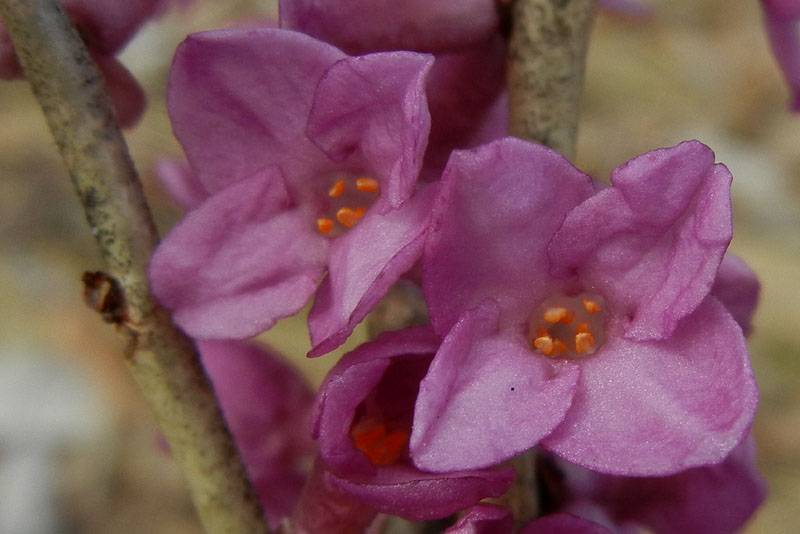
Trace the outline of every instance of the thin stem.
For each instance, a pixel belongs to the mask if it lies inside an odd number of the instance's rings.
[[[0,12],[23,68],[42,109],[70,173],[91,228],[99,244],[109,275],[87,276],[89,294],[102,304],[104,315],[118,324],[128,340],[127,365],[163,430],[173,454],[184,475],[200,519],[208,533],[252,533],[268,531],[257,498],[246,477],[245,472],[191,341],[171,324],[168,314],[154,303],[149,293],[146,275],[147,262],[158,238],[146,201],[99,72],[57,0],[0,0]]]
[[[508,56],[508,78],[510,94],[510,134],[545,145],[572,159],[574,155],[579,107],[585,68],[585,60],[594,9],[594,0],[511,0],[511,33]]]

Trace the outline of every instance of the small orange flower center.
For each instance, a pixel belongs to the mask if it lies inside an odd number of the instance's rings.
[[[372,465],[377,466],[391,465],[397,462],[404,453],[409,441],[409,433],[401,430],[389,431],[384,423],[365,417],[352,427],[350,434],[354,441],[356,449],[363,453],[369,460]]]
[[[534,351],[551,358],[561,357],[568,358],[584,357],[594,353],[604,340],[604,328],[605,316],[603,298],[595,295],[581,295],[577,297],[556,297],[547,301],[531,316],[528,336],[531,347]]]
[[[351,177],[343,178],[337,177],[327,191],[328,202],[326,212],[316,219],[317,228],[320,233],[333,237],[340,235],[347,229],[352,228],[364,215],[368,209],[368,205],[372,203],[376,197],[379,190],[379,182],[373,178],[361,176],[355,179]],[[341,226],[337,226],[337,221]]]

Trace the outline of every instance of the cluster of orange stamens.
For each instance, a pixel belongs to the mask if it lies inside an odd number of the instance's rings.
[[[345,206],[338,209],[335,216],[336,220],[341,224],[347,228],[353,227],[363,216],[367,209],[365,206],[359,206],[354,208]],[[366,193],[377,193],[379,185],[376,179],[366,177],[362,177],[357,179],[355,184],[358,191]],[[345,192],[347,183],[341,178],[332,185],[328,192],[328,196],[332,199],[339,197]],[[320,232],[324,234],[329,234],[334,227],[335,221],[331,218],[322,217],[317,219],[317,227]]]
[[[350,433],[354,440],[356,449],[363,453],[369,460],[371,464],[376,466],[393,464],[398,460],[404,451],[409,441],[409,433],[401,430],[388,431],[384,423],[368,419],[360,420],[351,430]]]
[[[532,342],[532,346],[542,354],[551,357],[557,357],[571,350],[565,341],[551,334],[549,328],[539,327],[536,332],[536,336]],[[581,322],[574,328],[574,350],[576,354],[583,355],[589,352],[596,344],[595,338],[591,331],[589,322]],[[575,313],[562,306],[555,306],[545,309],[541,318],[547,323],[554,326],[558,324],[571,325],[575,317]],[[582,306],[590,315],[602,311],[601,305],[590,299],[582,299]]]

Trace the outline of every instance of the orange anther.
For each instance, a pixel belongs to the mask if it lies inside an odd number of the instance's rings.
[[[559,339],[555,338],[553,341],[554,348],[552,356],[557,356],[566,352],[568,349],[565,343]]]
[[[317,226],[319,231],[324,234],[328,234],[332,229],[334,225],[334,220],[327,218],[317,218]]]
[[[601,307],[594,301],[589,299],[583,299],[582,303],[586,311],[592,314],[596,313],[601,311]]]
[[[554,343],[553,339],[549,336],[541,336],[534,339],[533,346],[543,354],[549,356],[553,354],[554,348]]]
[[[387,465],[395,463],[401,455],[409,440],[409,433],[402,431],[387,432],[386,426],[382,423],[368,420],[362,420],[352,428],[350,434],[354,439],[356,449],[363,453],[373,465]]]
[[[595,345],[595,340],[591,333],[586,332],[576,334],[575,338],[576,352],[581,355]]]
[[[590,333],[589,323],[587,322],[583,322],[579,324],[578,324],[576,328],[576,333]]]
[[[377,180],[371,178],[365,177],[356,179],[356,186],[359,191],[372,193],[378,191],[379,185]]]
[[[328,196],[332,198],[340,196],[344,192],[345,184],[344,180],[339,180],[328,190]]]
[[[336,218],[340,223],[349,228],[353,227],[362,217],[366,211],[366,207],[360,207],[355,210],[345,207],[338,209],[336,214]]]
[[[563,307],[553,307],[546,310],[543,315],[544,320],[551,323],[557,323],[563,321],[569,317],[568,310]]]

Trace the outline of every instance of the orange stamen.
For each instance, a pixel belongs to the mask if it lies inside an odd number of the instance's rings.
[[[588,350],[595,345],[595,340],[591,333],[587,332],[577,333],[575,337],[576,352],[579,354],[583,354]]]
[[[564,307],[554,307],[546,310],[543,315],[544,320],[548,322],[555,323],[560,322],[566,324],[570,324],[574,317],[574,312],[570,312]]]
[[[329,189],[328,194],[329,197],[334,198],[339,196],[343,193],[345,186],[344,180],[339,180]]]
[[[582,303],[585,309],[588,313],[592,314],[602,311],[601,307],[594,301],[589,299],[583,299]]]
[[[589,323],[587,322],[583,322],[579,324],[578,324],[576,328],[576,333],[590,333]]]
[[[336,218],[340,223],[349,228],[353,227],[363,216],[366,211],[366,207],[360,207],[355,210],[345,207],[338,209],[336,214]]]
[[[379,185],[377,180],[367,177],[363,177],[356,180],[356,186],[359,191],[372,193],[378,191]]]
[[[334,225],[334,220],[327,218],[317,218],[317,226],[319,231],[324,234],[328,234],[332,229]]]
[[[409,440],[409,434],[404,431],[395,431],[388,433],[384,424],[365,421],[362,421],[351,430],[351,435],[355,440],[355,447],[367,457],[372,465],[389,465],[395,463],[401,456]]]
[[[566,352],[568,349],[565,343],[556,337],[553,341],[554,348],[552,356],[557,356]]]
[[[552,337],[548,336],[541,336],[534,339],[533,346],[543,354],[549,356],[553,354],[554,348],[554,342]]]

